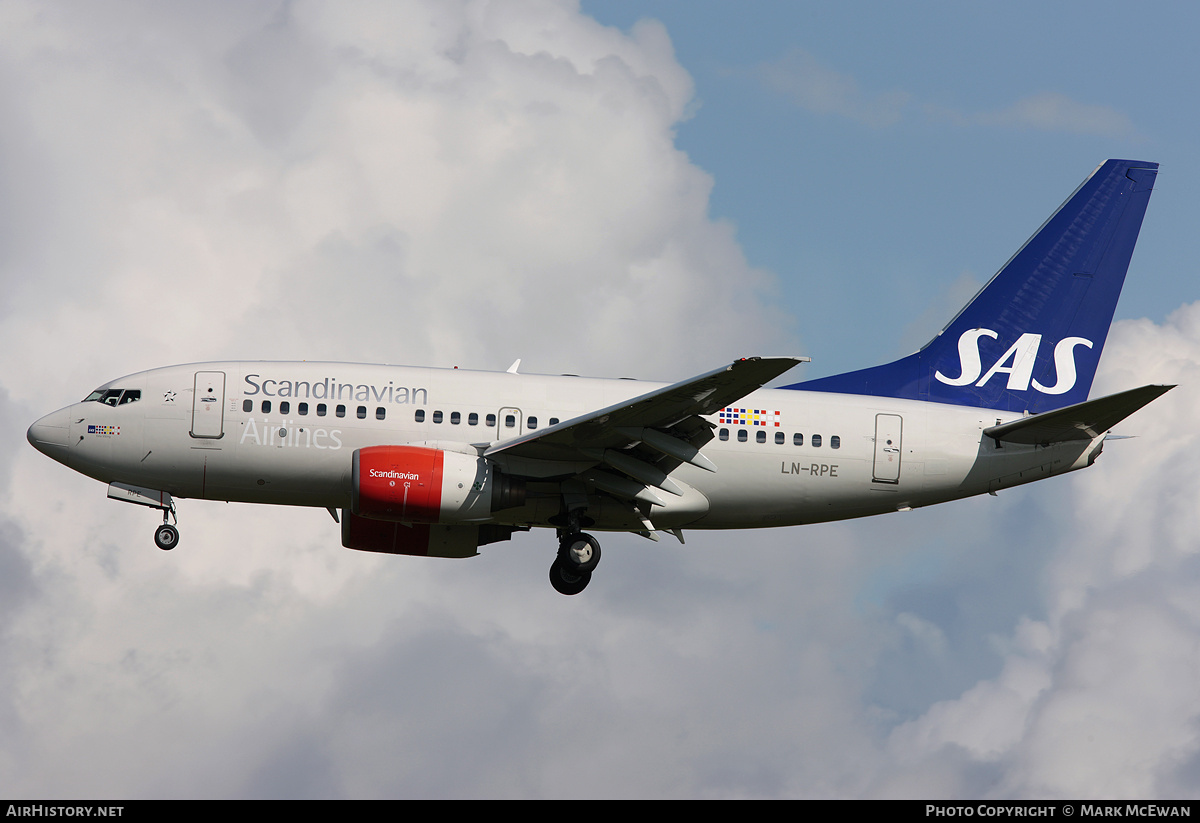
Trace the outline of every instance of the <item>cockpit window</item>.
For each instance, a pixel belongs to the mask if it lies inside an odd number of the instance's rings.
[[[91,393],[83,402],[99,402],[105,405],[114,406],[135,402],[141,399],[141,390],[106,389],[108,390],[97,390]]]

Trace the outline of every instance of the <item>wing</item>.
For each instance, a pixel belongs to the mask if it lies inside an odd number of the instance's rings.
[[[1074,440],[1090,440],[1104,433],[1113,426],[1174,387],[1170,385],[1149,385],[1010,422],[985,429],[984,434],[999,441],[1030,445],[1043,445]]]
[[[666,476],[684,461],[711,472],[717,469],[698,450],[713,437],[712,426],[701,417],[730,405],[808,358],[792,357],[754,358],[741,359],[727,366],[529,434],[492,445],[484,453],[484,457],[572,466],[603,464],[621,474],[611,474],[596,468],[585,478],[594,485],[619,496],[660,502],[654,495],[643,492],[648,484],[677,495],[681,493]]]

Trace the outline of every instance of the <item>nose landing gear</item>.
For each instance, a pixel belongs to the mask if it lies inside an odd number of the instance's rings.
[[[109,485],[108,498],[156,509],[163,511],[163,523],[155,530],[154,541],[161,550],[168,551],[178,545],[179,533],[177,527],[167,522],[175,516],[175,505],[172,496],[167,492],[113,482]]]
[[[163,523],[156,530],[154,536],[154,542],[161,550],[168,551],[177,546],[179,539],[179,533],[177,528],[167,522],[169,517],[175,517],[175,506],[169,495],[165,505],[159,507],[163,510]],[[175,519],[177,524],[177,516]]]

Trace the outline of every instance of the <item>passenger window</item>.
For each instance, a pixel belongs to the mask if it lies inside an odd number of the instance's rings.
[[[505,418],[505,426],[508,428],[514,428],[516,424],[516,419],[514,415],[508,414]]]
[[[785,443],[785,436],[783,432],[776,432],[774,437],[775,443],[781,445]]]
[[[549,419],[549,425],[552,426],[556,425],[560,422],[559,418],[553,417]]]
[[[487,414],[485,421],[485,425],[488,427],[495,427],[496,425],[497,419],[495,414]]]
[[[365,419],[367,415],[367,408],[364,406],[357,406],[357,415],[358,419]]]
[[[421,409],[415,410],[415,422],[420,423],[424,423],[426,414],[425,410]]]
[[[435,410],[432,415],[432,422],[436,424],[442,423],[443,419],[443,413],[439,410]]]
[[[242,408],[243,412],[247,412],[248,413],[253,411],[253,401],[248,399],[243,400]]]
[[[281,401],[279,408],[280,414],[285,415],[289,414],[290,410],[290,403],[287,401]]]
[[[810,441],[811,446],[815,448],[820,447],[822,443],[822,439],[821,435],[817,434],[812,434]]]
[[[724,441],[728,441],[729,437],[729,429],[725,428],[720,429],[718,434],[719,440]]]
[[[376,412],[376,420],[384,420],[386,416],[386,407],[377,407]]]
[[[835,449],[840,448],[840,436],[831,436],[830,441],[830,448]]]
[[[478,425],[479,417],[477,413],[470,413],[468,416],[468,423],[470,426],[474,426]]]
[[[748,435],[746,429],[739,429],[738,432],[737,438],[739,442],[746,442],[748,439]]]
[[[343,403],[336,406],[335,413],[338,418],[344,418],[346,413],[346,407]]]
[[[529,429],[536,429],[538,424],[538,420],[536,416],[529,416],[527,424]]]
[[[764,430],[760,430],[756,432],[756,441],[759,443],[766,443],[767,439],[767,434]]]
[[[326,404],[322,403],[317,405],[316,409],[316,413],[318,417],[322,417],[326,416],[327,412],[327,408]]]
[[[793,444],[796,446],[804,446],[804,437],[802,433],[795,433],[793,436]]]
[[[298,405],[298,411],[299,415],[304,416],[308,414],[309,409],[309,405],[305,402],[300,402]]]
[[[456,411],[451,413],[450,420],[451,425],[459,425],[461,422],[461,413]]]
[[[261,406],[261,410],[263,414],[267,414],[271,412],[272,405],[271,401],[263,400]]]

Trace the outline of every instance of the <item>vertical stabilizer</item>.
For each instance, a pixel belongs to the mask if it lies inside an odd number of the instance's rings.
[[[934,339],[918,352],[894,363],[792,385],[785,388],[902,398],[1011,411],[1043,412],[1086,401],[1156,177],[1158,163],[1111,159],[1100,166]]]

